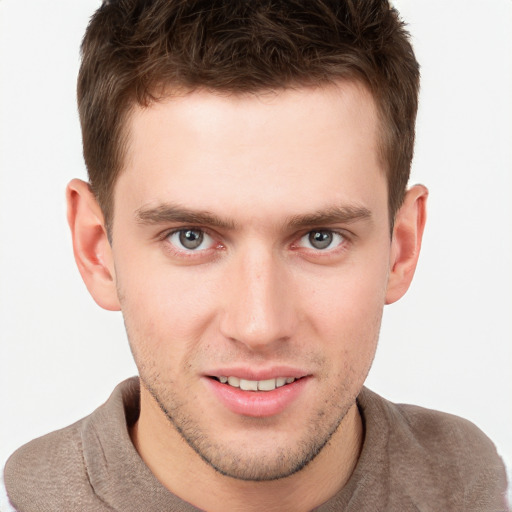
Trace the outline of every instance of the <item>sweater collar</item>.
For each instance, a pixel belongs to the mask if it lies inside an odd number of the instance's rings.
[[[183,512],[196,512],[200,510],[179,498],[165,488],[156,478],[142,460],[132,443],[129,433],[129,427],[137,420],[139,413],[140,390],[138,379],[134,377],[123,382],[117,386],[108,400],[83,422],[81,432],[84,460],[90,484],[99,498],[114,509],[126,512],[138,512],[149,508],[154,512],[173,510],[179,510]],[[379,403],[382,399],[364,387],[357,401],[364,425],[365,437],[361,454],[355,469],[347,484],[332,498],[315,510],[319,512],[327,512],[337,510],[359,510],[363,499],[367,502],[381,503],[384,495],[383,469],[388,465],[384,443],[388,436],[388,421],[374,422],[375,418],[383,417]]]

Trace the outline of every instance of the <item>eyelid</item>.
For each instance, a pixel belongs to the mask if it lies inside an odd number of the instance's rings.
[[[299,234],[296,234],[288,247],[293,250],[302,250],[315,254],[319,257],[327,257],[336,253],[347,249],[349,245],[353,243],[358,236],[344,228],[320,227],[318,228],[310,228],[302,230]],[[167,229],[156,235],[155,239],[161,242],[165,242],[172,235],[183,231],[192,230],[200,231],[212,238],[213,242],[210,247],[205,249],[195,250],[180,249],[169,242],[166,243],[166,250],[179,257],[186,258],[199,258],[213,250],[226,248],[221,236],[215,231],[202,226],[186,225],[182,225]],[[318,249],[310,248],[299,245],[300,240],[305,236],[316,231],[326,231],[339,235],[343,238],[342,242],[332,248],[323,249]]]
[[[179,250],[187,253],[192,252],[202,252],[207,250],[211,248],[215,242],[213,238],[208,234],[201,230],[196,230],[187,229],[176,231],[168,235],[167,239],[171,245],[175,246]],[[195,233],[199,234],[198,241],[196,238],[195,242],[199,241],[197,247],[187,247],[185,243],[182,239],[182,235],[190,233]],[[202,247],[204,245],[207,247]]]
[[[162,241],[166,239],[170,236],[177,233],[190,230],[195,231],[200,231],[208,235],[212,238],[217,239],[220,237],[214,233],[210,230],[206,228],[198,226],[190,225],[181,225],[183,226],[178,226],[171,228],[166,229],[158,233],[155,238]]]
[[[292,244],[292,249],[303,249],[307,251],[313,252],[319,255],[323,254],[327,256],[337,250],[345,249],[348,244],[352,243],[353,239],[355,235],[345,229],[319,227],[317,228],[311,228],[306,231],[301,232]],[[316,249],[312,247],[307,247],[300,245],[300,241],[305,237],[314,232],[329,232],[344,238],[341,242],[335,246],[324,249]]]
[[[157,240],[163,243],[166,251],[179,258],[200,258],[205,256],[214,250],[224,248],[223,244],[219,240],[219,235],[206,228],[197,226],[187,225],[183,225],[162,231],[157,237]],[[196,231],[201,231],[204,235],[208,236],[212,239],[212,243],[207,248],[194,250],[192,249],[181,248],[170,242],[169,239],[172,235],[189,230]]]

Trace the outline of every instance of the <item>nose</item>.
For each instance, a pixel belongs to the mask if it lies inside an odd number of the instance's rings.
[[[280,261],[270,250],[249,250],[235,258],[227,272],[223,285],[226,299],[223,310],[220,325],[221,332],[226,338],[244,345],[250,350],[263,352],[275,350],[275,346],[289,339],[294,332],[297,322],[297,317],[293,295],[292,279],[284,261]]]

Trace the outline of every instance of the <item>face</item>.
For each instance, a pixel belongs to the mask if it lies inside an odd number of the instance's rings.
[[[270,480],[294,474],[317,455],[337,429],[361,389],[374,356],[389,275],[390,244],[386,178],[377,151],[377,113],[370,94],[355,84],[342,84],[336,87],[290,90],[253,96],[222,96],[200,91],[135,110],[129,122],[130,135],[125,168],[116,183],[112,246],[116,284],[130,342],[144,389],[167,424],[170,439],[185,440],[206,462],[222,473],[243,480]]]

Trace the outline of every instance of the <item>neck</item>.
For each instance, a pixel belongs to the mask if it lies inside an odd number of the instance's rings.
[[[300,471],[286,478],[263,482],[248,482],[221,475],[208,465],[193,451],[169,422],[152,397],[141,386],[141,410],[139,419],[132,429],[131,436],[135,447],[143,460],[158,480],[175,495],[197,507],[211,512],[238,511],[274,511],[307,512],[330,499],[346,484],[355,467],[361,450],[363,439],[362,421],[356,403],[352,405],[339,427],[318,456]]]

